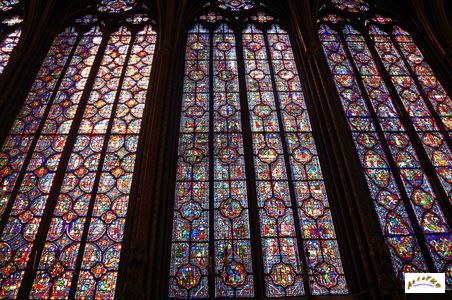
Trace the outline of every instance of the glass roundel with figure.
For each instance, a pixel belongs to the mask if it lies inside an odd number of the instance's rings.
[[[170,298],[256,297],[256,286],[262,286],[266,297],[278,297],[314,295],[347,294],[348,290],[327,191],[323,177],[318,153],[289,34],[274,17],[260,10],[260,5],[252,6],[252,1],[216,1],[220,9],[213,8],[200,16],[188,31],[180,124],[172,237],[169,294]]]
[[[99,11],[94,7],[74,19],[67,20],[66,25],[55,37],[0,153],[0,187],[2,191],[0,230],[0,298],[41,299],[67,298],[88,299],[114,299],[127,216],[141,128],[146,101],[157,34],[146,7],[142,7],[137,13],[134,9],[141,1],[100,1]]]
[[[452,159],[450,135],[452,115],[452,103],[449,96],[410,34],[399,24],[389,17],[378,13],[378,9],[360,0],[331,0],[322,13],[319,23],[319,35],[336,87],[341,104],[367,180],[371,200],[374,205],[395,271],[403,283],[403,272],[446,272],[447,289],[452,289],[451,251],[452,247],[451,222],[447,212],[452,194]],[[368,8],[360,9],[364,4]]]

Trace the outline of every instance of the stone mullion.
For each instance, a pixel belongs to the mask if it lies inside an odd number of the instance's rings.
[[[174,194],[175,186],[174,175],[176,171],[178,132],[184,71],[186,30],[188,25],[181,22],[169,22],[176,19],[186,21],[175,17],[176,13],[182,15],[187,12],[182,7],[178,12],[173,0],[166,0],[157,2],[156,14],[161,18],[162,23],[158,31],[158,38],[151,75],[150,86],[145,103],[149,103],[145,111],[142,131],[145,135],[137,163],[135,185],[129,202],[133,204],[129,211],[128,230],[125,237],[129,243],[125,244],[124,269],[120,273],[117,296],[132,299],[166,299],[168,294],[168,283],[171,251],[172,211],[174,204]]]

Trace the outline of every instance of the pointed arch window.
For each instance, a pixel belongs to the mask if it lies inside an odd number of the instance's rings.
[[[219,7],[233,12],[238,17],[229,21],[221,9],[202,15],[188,32],[180,126],[174,209],[169,291],[170,298],[253,297],[260,293],[268,297],[278,297],[306,295],[347,294],[348,291],[325,184],[288,32],[282,28],[274,18],[252,6],[252,1],[218,1]]]
[[[319,35],[367,181],[369,189],[392,260],[395,271],[402,281],[404,272],[443,272],[450,274],[450,250],[452,246],[450,215],[452,160],[450,144],[450,118],[452,114],[451,100],[410,35],[390,18],[375,14],[375,8],[360,0],[348,1],[332,0],[324,9],[320,23]],[[450,275],[445,277],[449,289],[452,283]]]
[[[0,1],[0,75],[2,74],[7,65],[11,55],[14,49],[18,43],[21,35],[22,29],[22,22],[23,22],[21,5],[18,0],[7,0],[3,1]]]
[[[114,6],[99,6],[104,9],[79,18],[55,38],[21,110],[0,153],[1,212],[0,231],[0,297],[44,299],[55,298],[114,298],[129,200],[142,121],[156,40],[156,35],[149,17],[149,8],[140,5],[138,11],[127,5],[139,5],[138,1],[117,1]]]

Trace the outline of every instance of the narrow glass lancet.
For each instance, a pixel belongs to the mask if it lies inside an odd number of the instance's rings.
[[[305,262],[301,260],[300,246],[296,234],[294,215],[295,211],[289,189],[289,185],[282,141],[281,129],[277,113],[278,108],[275,102],[268,53],[265,43],[264,33],[252,24],[243,30],[243,39],[248,102],[253,144],[253,152],[256,178],[257,200],[259,211],[260,232],[262,243],[266,292],[267,296],[295,296],[305,294],[302,277],[302,266]]]
[[[266,281],[267,297],[305,295],[301,274],[303,264],[307,264],[306,268],[310,277],[310,293],[315,294],[346,294],[347,290],[333,224],[316,149],[297,71],[288,34],[276,25],[265,34],[254,26],[250,25],[243,32],[245,68],[253,143],[258,202]],[[300,226],[301,236],[297,239],[296,226]],[[301,260],[304,254],[306,261]]]
[[[31,153],[30,148],[37,136],[36,134],[43,120],[44,115],[50,100],[52,93],[56,86],[61,73],[76,40],[77,34],[73,28],[70,28],[56,37],[50,49],[48,54],[39,71],[37,77],[25,102],[17,117],[0,153],[0,182],[3,195],[0,199],[0,217],[4,218],[3,213],[9,201],[17,180],[26,158]]]
[[[213,68],[213,116],[214,184],[214,209],[215,231],[214,235],[216,284],[216,297],[225,297],[232,296],[239,297],[250,297],[254,295],[254,280],[252,272],[252,264],[247,192],[241,118],[238,71],[236,51],[236,45],[234,33],[226,24],[222,24],[215,31],[213,37],[213,54],[212,58]]]
[[[209,30],[199,24],[188,32],[186,52],[185,77],[184,81],[181,118],[180,124],[174,212],[171,258],[170,281],[170,289],[169,296],[179,298],[207,298],[209,294],[208,285],[208,271],[210,250],[209,245],[209,219],[210,205],[209,184],[210,176],[209,172],[210,160],[209,152],[210,100],[210,90],[209,86],[211,50]]]
[[[451,105],[451,101],[440,84],[433,75],[432,71],[425,62],[414,69],[424,75],[419,77],[421,86],[426,94],[432,95],[431,100],[429,98],[425,99],[408,69],[409,68],[396,48],[389,34],[381,30],[376,26],[371,26],[370,31],[370,35],[373,41],[376,49],[398,93],[404,107],[417,133],[432,164],[433,165],[447,195],[452,195],[452,153],[438,122],[437,120],[429,109],[427,101],[431,101],[443,124],[450,131],[448,122],[452,116]],[[411,54],[409,61],[415,60]],[[440,97],[434,97],[437,93]],[[421,54],[417,51],[417,55]]]
[[[80,77],[79,86],[70,73],[66,73],[63,77],[53,97],[53,101],[34,148],[31,153],[31,157],[21,182],[9,216],[3,215],[7,220],[1,236],[2,246],[2,253],[6,253],[0,266],[4,268],[11,268],[7,282],[2,284],[1,289],[3,295],[7,297],[15,297],[19,289],[35,240],[55,177],[68,136],[72,124],[80,102],[81,95],[87,79]],[[75,67],[79,64],[80,54],[85,52],[85,45],[79,43],[73,57],[69,65]],[[30,95],[34,98],[33,105],[52,95],[51,89]],[[13,132],[17,130],[28,132],[29,129],[36,130],[27,126],[23,129],[20,114],[13,128]],[[85,57],[94,56],[97,50],[97,46],[87,47],[94,51]],[[82,40],[89,45],[93,40],[87,32],[88,39]],[[45,103],[36,111],[39,115],[46,107]],[[36,120],[26,120],[32,125],[38,125]],[[46,76],[45,80],[57,79],[52,77],[53,73]],[[24,113],[29,113],[26,103],[23,109]],[[54,62],[54,57],[50,57],[49,62]],[[69,35],[69,42],[74,39]],[[58,65],[50,68],[56,68],[58,73]],[[88,71],[92,64],[88,63]],[[63,39],[62,43],[67,43]],[[42,82],[37,82],[41,86]]]
[[[395,140],[406,140],[404,132],[385,91],[372,91],[372,84],[378,83],[378,87],[382,84],[380,78],[369,75],[374,74],[378,71],[369,67],[362,69],[366,77],[364,78],[371,93],[373,102],[379,103],[378,108],[385,112],[381,117],[376,119],[371,112],[370,108],[363,95],[368,90],[361,90],[352,67],[351,62],[347,55],[339,33],[322,24],[319,33],[323,46],[350,129],[363,167],[374,206],[377,212],[385,240],[389,247],[394,267],[398,276],[403,279],[403,272],[426,271],[426,265],[416,238],[407,212],[404,206],[401,193],[398,187],[380,136],[377,131],[377,126],[382,126],[386,136]],[[371,60],[370,56],[363,53],[356,59]],[[399,151],[397,143],[392,142],[392,149],[396,155]],[[399,144],[402,149],[401,154],[405,153],[404,148],[408,145]],[[359,48],[364,51],[364,47]]]
[[[401,53],[407,62],[412,71],[415,73],[424,92],[428,98],[439,117],[448,131],[452,131],[452,102],[450,97],[446,92],[441,84],[434,74],[431,68],[425,59],[418,47],[417,47],[409,33],[398,26],[394,26],[392,33],[394,39],[398,45]]]
[[[358,153],[367,174],[371,168],[388,169],[372,179],[367,175],[370,191],[388,244],[389,244],[394,267],[399,276],[403,281],[403,272],[416,271],[426,272],[427,267],[422,256],[433,263],[436,272],[447,272],[449,251],[452,240],[450,229],[439,200],[444,195],[437,189],[443,189],[446,195],[450,195],[450,177],[452,156],[439,120],[447,120],[448,103],[449,99],[439,83],[435,82],[434,86],[439,87],[439,94],[445,96],[434,99],[445,103],[431,107],[422,93],[390,35],[374,25],[370,25],[370,37],[373,45],[368,45],[363,35],[349,25],[342,25],[343,32],[334,31],[325,25],[321,25],[320,36],[357,148]],[[425,171],[431,165],[438,176],[440,186],[436,183],[435,178]],[[375,20],[380,23],[388,23],[392,20],[378,16]],[[414,238],[416,230],[419,242],[426,251],[421,251]],[[440,108],[440,118],[435,117],[433,111]],[[387,81],[380,72],[386,72],[389,78]],[[391,227],[386,223],[391,213]],[[396,180],[390,191],[392,176]],[[379,68],[376,60],[380,60],[383,67]],[[431,90],[424,90],[425,93],[434,94]],[[416,61],[412,54],[409,59]],[[372,46],[376,54],[371,53]],[[411,125],[414,131],[408,130]],[[405,237],[392,238],[401,235]],[[401,204],[405,198],[405,205]]]
[[[301,83],[288,33],[277,25],[273,26],[267,33],[269,51],[271,55],[273,76],[275,83],[275,90],[279,104],[280,116],[282,120],[292,176],[297,207],[299,215],[305,254],[307,261],[311,294],[315,295],[338,294],[346,294],[348,291],[343,268],[328,198],[310,121],[303,94]]]
[[[241,32],[241,40],[236,41],[236,34],[221,15],[211,13],[200,17],[202,21],[189,31],[186,52],[185,75],[180,126],[173,226],[169,297],[174,298],[253,297],[257,285],[255,271],[264,275],[262,285],[268,298],[306,295],[348,294],[348,290],[319,160],[288,33],[275,24],[263,32],[257,25],[247,24]],[[274,22],[274,18],[258,11],[251,19],[258,24]],[[250,143],[253,149],[244,149],[245,143]],[[260,223],[250,225],[251,217]],[[262,267],[256,268],[257,261],[263,261]],[[245,169],[251,170],[252,174],[245,174]],[[262,253],[262,258],[256,258],[257,253]],[[243,87],[238,86],[240,81],[245,83]],[[237,53],[243,53],[243,57],[237,57]],[[204,22],[211,23],[207,29]],[[237,49],[236,43],[244,48]]]
[[[1,152],[0,177],[5,196],[1,203],[2,208],[0,255],[0,297],[15,298],[20,290],[34,299],[63,298],[114,298],[129,200],[142,121],[156,41],[156,34],[145,15],[138,14],[124,20],[135,25],[131,31],[125,25],[108,34],[95,25],[99,18],[89,15],[75,20],[78,29],[70,28],[56,37],[44,63]],[[32,280],[31,290],[27,291],[21,286],[24,275]],[[43,220],[48,217],[49,222]]]

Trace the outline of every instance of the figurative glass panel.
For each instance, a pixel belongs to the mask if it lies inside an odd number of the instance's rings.
[[[254,24],[246,25],[241,33],[241,40],[235,41],[237,35],[223,16],[209,12],[189,31],[186,52],[185,72],[180,125],[174,208],[169,297],[174,298],[254,297],[256,283],[256,271],[263,275],[263,286],[268,297],[309,295],[347,294],[348,290],[323,176],[298,73],[288,33],[275,24],[264,30]],[[274,22],[274,18],[260,12],[250,18],[258,24]],[[247,140],[251,146],[249,159],[244,146]],[[256,260],[263,260],[262,269],[256,269]],[[253,244],[252,235],[257,236],[258,245]],[[254,218],[259,224],[249,222]]]
[[[179,145],[177,169],[172,241],[170,278],[170,297],[187,298],[208,298],[208,269],[211,250],[209,246],[210,228],[210,207],[209,182],[210,178],[209,169],[211,163],[209,154],[210,98],[211,91],[209,87],[211,47],[209,30],[199,24],[189,31],[187,39],[185,71],[179,138]]]
[[[75,21],[80,27],[70,27],[56,37],[21,110],[2,149],[0,169],[0,183],[3,188],[0,251],[1,282],[0,297],[15,298],[19,293],[35,299],[62,298],[114,298],[116,283],[137,150],[156,39],[156,34],[145,15],[134,16],[126,20],[136,25],[132,32],[124,26],[107,35],[97,26],[98,18],[88,15]],[[29,291],[21,285],[24,276],[34,279]],[[36,239],[43,236],[44,243]],[[36,262],[36,269],[30,266]]]
[[[444,131],[451,137],[451,132],[452,105],[450,97],[446,94],[442,86],[434,76],[432,71],[415,45],[411,40],[410,49],[416,53],[411,55],[407,52],[408,46],[401,42],[398,44],[403,46],[405,51],[403,55],[409,56],[408,60],[404,60],[389,34],[381,30],[376,26],[370,26],[370,34],[380,58],[389,74],[406,111],[423,145],[426,152],[440,179],[444,189],[449,196],[452,195],[452,180],[451,176],[452,168],[452,154],[449,146],[446,141]],[[410,67],[416,70],[415,77],[410,72]],[[433,116],[435,112],[439,115],[439,120]],[[415,83],[416,80],[420,83],[420,89]],[[400,35],[407,37],[408,42],[410,38],[408,35]],[[406,61],[411,61],[411,65],[407,65]],[[415,65],[415,61],[419,61],[419,65]],[[430,104],[433,111],[429,110]],[[398,31],[404,34],[404,31]],[[445,129],[443,132],[441,126]]]
[[[452,246],[452,237],[448,220],[444,212],[444,206],[450,205],[452,164],[452,155],[450,149],[450,131],[451,101],[410,35],[399,26],[392,25],[392,19],[378,15],[372,16],[367,32],[349,24],[346,15],[336,15],[327,11],[322,20],[330,24],[320,25],[319,35],[352,135],[368,184],[369,189],[392,260],[395,271],[403,282],[403,272],[443,272],[450,274],[450,250]],[[446,275],[446,281],[449,289],[452,283],[451,277]],[[355,18],[356,24],[363,21]]]
[[[303,263],[308,272],[310,293],[315,295],[326,294],[346,294],[347,289],[327,196],[310,122],[288,34],[275,24],[265,35],[262,31],[253,26],[247,26],[243,32],[243,39],[248,102],[253,143],[258,203],[267,291],[267,296],[293,296],[305,294],[301,276]],[[301,236],[297,239],[297,225]]]

